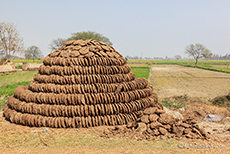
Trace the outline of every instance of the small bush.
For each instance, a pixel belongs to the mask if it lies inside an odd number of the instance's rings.
[[[16,66],[17,69],[22,69],[23,66],[21,65]]]
[[[230,93],[226,96],[219,96],[214,98],[212,102],[212,104],[217,106],[224,107],[230,107]]]

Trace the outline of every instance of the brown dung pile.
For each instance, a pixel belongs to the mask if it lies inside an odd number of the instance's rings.
[[[156,107],[149,107],[142,111],[139,111],[137,120],[129,122],[128,122],[126,126],[122,126],[109,128],[103,131],[101,136],[106,137],[124,137],[132,139],[143,140],[154,140],[158,139],[177,138],[181,138],[181,137],[193,139],[208,139],[211,137],[209,133],[206,132],[204,128],[199,128],[199,127],[194,119],[186,119],[180,120],[175,118],[171,115],[167,114],[163,109],[160,109]]]
[[[148,84],[147,79],[135,79],[135,74],[131,73],[129,67],[125,58],[121,55],[112,47],[102,42],[91,40],[66,41],[66,44],[54,52],[45,57],[43,64],[39,69],[39,73],[34,76],[34,80],[27,86],[19,86],[15,91],[14,95],[9,98],[8,103],[5,107],[3,114],[7,120],[13,123],[29,126],[45,127],[64,128],[70,127],[74,128],[79,127],[87,127],[105,125],[121,125],[137,119],[137,112],[149,107],[156,107],[162,110],[162,105],[159,103],[156,95]]]
[[[3,114],[7,120],[13,123],[29,126],[45,127],[64,128],[88,127],[106,125],[121,125],[128,124],[124,129],[134,130],[143,134],[147,138],[150,136],[184,137],[193,138],[206,138],[208,134],[204,130],[199,128],[192,119],[180,121],[165,112],[162,105],[158,101],[157,95],[153,91],[152,87],[149,86],[147,80],[143,78],[139,79],[135,79],[135,74],[131,73],[131,69],[127,64],[127,60],[112,47],[102,42],[91,40],[75,40],[66,42],[66,44],[59,49],[45,57],[43,64],[39,67],[39,72],[34,76],[34,80],[27,86],[19,86],[15,91],[14,95],[9,98],[8,103],[5,107]],[[119,129],[114,129],[105,135],[112,134],[121,133]]]

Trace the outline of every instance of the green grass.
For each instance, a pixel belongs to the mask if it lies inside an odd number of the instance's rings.
[[[230,69],[224,68],[215,67],[208,65],[186,65],[184,66],[190,67],[194,67],[208,70],[217,71],[221,72],[230,73]]]
[[[38,72],[36,71],[22,71],[18,72],[14,72],[10,73],[0,74],[0,110],[2,110],[2,109],[7,102],[8,98],[12,95],[13,95],[16,88],[21,85],[27,85],[33,80],[33,76]]]
[[[203,69],[215,71],[227,73],[230,73],[230,69],[217,67],[212,66],[208,65],[195,65],[189,64],[185,64],[181,66],[192,67]]]
[[[150,70],[150,67],[131,67],[131,72],[133,72],[136,76],[136,78],[144,78],[148,79]]]
[[[34,76],[37,72],[38,71],[20,71],[16,72],[2,74],[1,72],[0,77],[0,86],[2,86],[14,84],[20,82],[28,81],[32,81]]]
[[[16,88],[21,85],[27,85],[32,81],[26,81],[22,82],[18,82],[10,85],[1,86],[0,89],[0,96],[5,95],[9,95],[7,96],[13,95]]]
[[[0,110],[2,110],[2,109],[5,105],[6,104],[9,97],[14,94],[15,89],[19,86],[22,85],[27,85],[31,82],[29,81],[23,81],[25,82],[20,82],[9,85],[1,86],[0,89]]]

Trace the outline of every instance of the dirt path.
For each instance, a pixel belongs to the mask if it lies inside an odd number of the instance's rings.
[[[186,94],[191,97],[200,97],[208,99],[211,99],[217,96],[222,95],[226,95],[229,91],[230,93],[230,74],[218,72],[211,71],[195,68],[186,67],[174,65],[154,65],[151,69],[149,77],[149,84],[153,87],[159,98],[172,97],[170,96],[179,95],[184,95]]]

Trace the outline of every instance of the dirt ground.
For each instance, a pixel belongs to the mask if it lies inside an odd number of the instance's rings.
[[[203,97],[201,98],[211,99],[217,96],[223,95],[227,95],[230,91],[230,74],[226,73],[211,71],[195,68],[186,67],[174,65],[153,65],[150,72],[149,79],[149,84],[153,87],[159,98],[164,98],[173,96],[177,95],[184,95],[186,94],[191,97]]]
[[[132,138],[128,131],[121,134],[117,134],[112,137],[105,137],[106,132],[110,129],[115,129],[114,125],[109,127],[104,126],[89,128],[74,128],[62,129],[29,127],[13,124],[5,120],[2,116],[2,112],[0,112],[0,153],[101,153],[180,153],[184,154],[197,153],[211,153],[230,154],[230,109],[228,108],[214,106],[208,101],[217,96],[227,94],[230,90],[230,74],[209,71],[193,68],[187,68],[179,66],[170,65],[164,66],[153,66],[150,73],[149,79],[149,83],[153,86],[154,90],[158,95],[160,100],[166,100],[170,102],[184,102],[186,105],[180,108],[172,108],[172,109],[181,113],[186,118],[191,118],[195,119],[200,128],[204,128],[206,131],[211,133],[211,138],[207,140],[179,138],[175,139],[164,139],[153,141],[140,140]],[[220,115],[224,118],[218,122],[210,122],[202,120],[208,114],[216,114]],[[187,96],[176,98],[171,96]],[[119,126],[121,129],[127,126]]]
[[[218,96],[227,95],[230,91],[230,74],[199,69],[197,68],[191,68],[173,65],[154,65],[151,69],[149,79],[149,83],[154,89],[158,96],[160,101],[175,102],[179,102],[184,103],[184,106],[180,108],[171,108],[175,111],[177,111],[182,114],[184,118],[192,118],[196,120],[200,128],[205,128],[206,131],[211,133],[214,137],[214,140],[218,138],[222,138],[228,139],[224,142],[230,143],[230,130],[229,132],[230,124],[230,108],[224,107],[218,107],[211,104],[212,99]],[[204,121],[204,117],[209,114],[214,114],[222,116],[222,120],[217,122],[212,122]]]
[[[40,128],[23,126],[19,125],[13,124],[7,121],[1,116],[0,119],[0,153],[68,153],[127,153],[180,153],[184,154],[193,153],[219,153],[228,154],[230,150],[230,142],[225,137],[213,136],[210,140],[192,139],[178,138],[180,139],[165,139],[157,141],[151,141],[130,139],[128,136],[128,131],[125,136],[124,134],[120,135],[114,136],[110,138],[103,137],[103,134],[115,126],[110,126],[108,127],[104,126],[88,128],[76,128],[62,129],[46,128],[42,127]],[[203,123],[204,126],[209,127],[210,123]],[[126,126],[120,126],[121,128]]]
[[[190,118],[195,119],[200,128],[204,128],[207,132],[209,132],[216,137],[222,137],[227,139],[228,138],[229,139],[228,142],[230,143],[230,109],[225,107],[220,107],[209,104],[207,104],[199,102],[200,103],[195,103],[189,104],[184,107],[177,109],[171,109],[178,112],[182,114],[184,118]],[[205,116],[210,115],[208,114],[215,115],[219,115],[223,118],[221,120],[216,122],[204,120]]]

